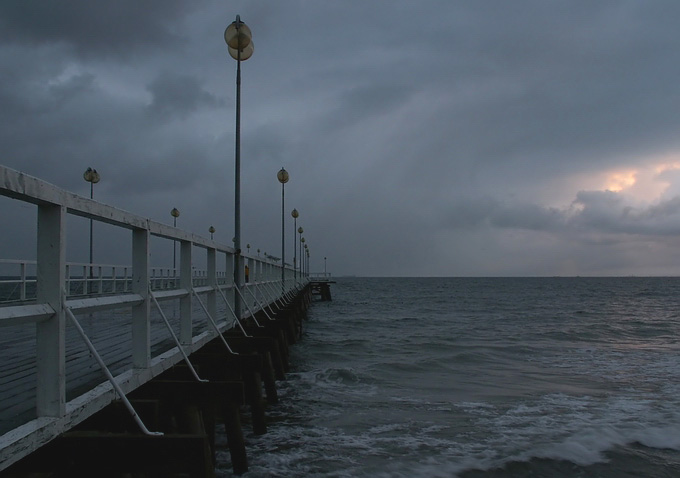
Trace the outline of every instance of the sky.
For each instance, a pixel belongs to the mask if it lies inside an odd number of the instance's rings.
[[[293,208],[297,208],[311,256],[311,271],[326,270],[337,276],[609,276],[680,275],[680,4],[675,0],[468,0],[218,1],[166,0],[70,1],[4,0],[0,5],[0,163],[86,197],[91,191],[81,175],[90,166],[102,175],[94,190],[95,200],[171,225],[171,208],[180,210],[177,227],[208,237],[213,224],[217,241],[230,245],[233,237],[236,62],[229,55],[222,33],[237,15],[252,29],[255,52],[242,66],[241,169],[242,242],[255,251],[281,256],[281,186],[275,175],[283,166],[291,176],[285,187],[286,260],[293,256]],[[35,208],[0,196],[0,245],[5,259],[35,258]],[[130,263],[129,237],[105,225],[95,224],[95,262]],[[87,261],[87,221],[69,218],[67,261]],[[172,249],[162,244],[153,260],[170,262]]]

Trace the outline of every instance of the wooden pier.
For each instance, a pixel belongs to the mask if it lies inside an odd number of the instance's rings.
[[[242,417],[255,434],[267,433],[266,408],[278,402],[276,384],[289,370],[289,347],[300,339],[303,321],[314,290],[307,274],[301,274],[263,258],[240,254],[249,269],[249,281],[236,280],[231,273],[238,252],[229,246],[80,197],[22,173],[0,166],[0,194],[37,206],[37,255],[35,276],[26,275],[24,262],[17,280],[22,292],[14,303],[0,305],[0,455],[0,477],[57,476],[116,476],[155,477],[177,476],[214,477],[216,428],[224,426],[234,473],[241,474],[248,470],[247,450],[243,436]],[[95,288],[84,274],[74,274],[66,260],[66,216],[70,213],[132,231],[132,263],[120,279],[115,271],[107,277],[101,275]],[[166,280],[156,281],[150,265],[151,236],[180,243],[179,271]],[[207,271],[196,276],[192,266],[198,249],[206,252]]]
[[[311,274],[309,280],[310,282],[311,292],[313,296],[319,296],[322,301],[332,301],[331,293],[330,285],[335,283],[335,281],[331,279],[331,274],[325,273]]]

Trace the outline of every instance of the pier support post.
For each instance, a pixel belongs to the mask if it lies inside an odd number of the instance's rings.
[[[271,404],[274,404],[278,403],[278,394],[275,382],[275,375],[271,355],[271,351],[266,351],[260,354],[263,358],[262,379],[264,384],[267,402]]]
[[[65,414],[65,313],[64,309],[65,279],[65,221],[66,207],[51,205],[39,205],[38,211],[37,268],[37,302],[49,304],[55,312],[52,317],[37,324],[36,348],[37,360],[37,389],[36,404],[38,416],[59,417]]]
[[[248,463],[245,445],[243,437],[238,406],[232,403],[224,403],[222,410],[224,425],[232,464],[233,472],[238,475],[242,474],[248,471]]]
[[[262,394],[262,383],[260,373],[262,364],[260,355],[256,354],[250,355],[241,355],[241,367],[242,377],[245,387],[246,400],[251,408],[251,412],[253,431],[254,435],[262,435],[267,433],[267,428],[264,409],[264,404]]]
[[[143,302],[132,307],[132,355],[133,367],[140,369],[148,368],[150,363],[150,305],[149,286],[150,276],[149,271],[150,267],[149,260],[149,229],[133,229],[132,251],[133,269],[132,292],[139,295],[143,298]]]
[[[180,287],[187,291],[187,295],[180,298],[180,335],[179,339],[182,344],[191,344],[193,335],[192,332],[192,295],[190,291],[192,290],[192,270],[191,266],[192,260],[192,246],[191,242],[185,241],[181,241],[180,254]]]
[[[217,293],[215,289],[218,285],[216,263],[216,250],[208,247],[207,252],[207,285],[212,287],[212,290],[207,293],[207,308],[211,317],[218,317],[217,306]]]

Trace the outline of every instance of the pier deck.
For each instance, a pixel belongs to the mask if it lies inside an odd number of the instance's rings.
[[[331,277],[331,274],[325,272],[310,275],[310,284],[312,292],[312,295],[319,296],[322,301],[332,301],[330,285],[336,283]]]

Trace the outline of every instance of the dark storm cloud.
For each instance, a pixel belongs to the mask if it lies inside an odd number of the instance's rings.
[[[277,250],[281,192],[275,173],[284,165],[292,177],[286,188],[286,207],[297,207],[311,248],[337,262],[337,273],[386,274],[521,274],[598,273],[663,263],[670,239],[678,233],[680,192],[680,136],[680,36],[677,32],[680,2],[499,0],[482,2],[350,0],[341,2],[185,1],[74,2],[7,1],[0,3],[0,132],[2,163],[81,194],[87,190],[81,172],[90,165],[103,175],[95,191],[99,199],[166,222],[172,206],[182,210],[182,226],[203,234],[214,223],[222,240],[232,240],[235,63],[228,55],[221,34],[237,13],[252,27],[256,47],[254,57],[243,64],[242,174],[245,239],[270,252]],[[618,171],[652,170],[660,162],[671,164],[652,178],[647,197],[642,174],[635,177],[641,199],[625,188],[613,193],[603,178]]]
[[[643,206],[631,204],[622,194],[611,191],[580,191],[570,207],[563,209],[526,203],[504,203],[492,198],[484,198],[460,200],[448,213],[449,226],[453,228],[473,229],[494,228],[539,231],[579,239],[582,234],[633,234],[651,236],[680,235],[680,196],[652,205]]]
[[[175,47],[181,43],[182,37],[178,32],[177,25],[184,14],[191,9],[192,3],[179,0],[151,0],[147,1],[125,0],[108,1],[72,0],[63,2],[34,0],[3,0],[0,4],[0,41],[39,44],[57,43],[62,42],[72,47],[82,56],[105,55],[124,57],[138,53],[139,48],[158,46]]]
[[[415,89],[411,86],[403,86],[380,82],[359,86],[355,86],[342,93],[337,99],[337,107],[328,121],[317,126],[326,131],[330,129],[349,127],[347,126],[359,127],[365,122],[369,122],[386,116],[395,110],[405,105],[411,98]]]
[[[162,120],[168,120],[175,116],[185,120],[192,113],[204,107],[213,107],[224,106],[226,103],[204,89],[197,78],[191,76],[167,72],[158,76],[147,88],[152,96],[152,101],[148,108],[150,113]]]
[[[459,20],[448,26],[435,23],[439,43],[429,44],[432,55],[424,48],[412,60],[422,68],[413,68],[414,79],[441,97],[440,108],[428,110],[436,126],[449,133],[450,145],[456,145],[458,152],[488,165],[501,161],[536,162],[539,155],[558,169],[591,163],[593,154],[606,158],[652,147],[659,141],[673,141],[680,123],[676,112],[680,104],[677,83],[680,72],[680,37],[673,33],[671,17],[680,14],[680,5],[663,2],[663,7],[640,2],[523,2],[522,7],[506,2],[478,2],[462,7]]]
[[[171,188],[175,190],[192,188],[209,168],[206,144],[200,135],[187,135],[182,124],[167,124],[174,119],[183,119],[201,107],[219,107],[223,103],[203,90],[197,80],[189,76],[167,75],[151,84],[151,103],[117,98],[105,91],[94,74],[87,72],[68,75],[62,66],[46,74],[23,75],[24,81],[0,83],[0,98],[7,98],[4,114],[0,115],[0,141],[4,145],[5,155],[4,163],[74,191],[83,190],[82,172],[87,166],[94,165],[105,179],[98,187],[101,192],[111,191],[112,195],[129,195],[137,197]]]
[[[649,235],[675,235],[680,234],[680,197],[675,197],[647,207],[642,207],[629,204],[621,195],[610,191],[579,192],[576,203],[582,206],[582,210],[573,218],[573,222],[579,227],[604,232]]]

